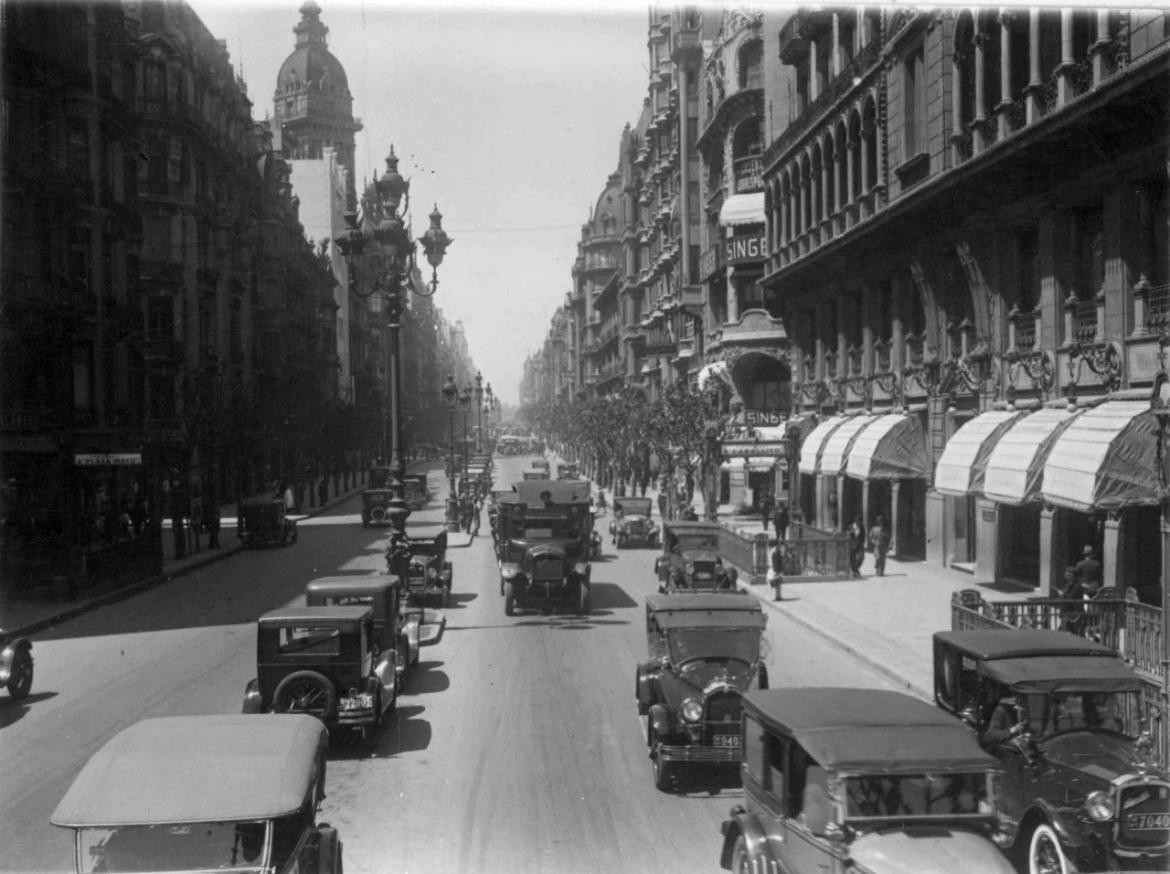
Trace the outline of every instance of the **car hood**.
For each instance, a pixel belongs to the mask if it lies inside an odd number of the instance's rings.
[[[642,515],[626,513],[619,519],[619,523],[635,522],[639,522],[643,523],[649,521],[650,517]]]
[[[1086,731],[1074,731],[1057,735],[1040,742],[1039,747],[1045,758],[1052,764],[1080,772],[1089,777],[1107,784],[1116,777],[1134,770],[1135,748],[1134,742],[1119,735],[1104,732]]]
[[[978,834],[941,825],[926,825],[897,829],[889,829],[861,835],[850,844],[850,857],[861,869],[878,874],[953,874],[960,871],[966,874],[1014,874],[1014,869],[1002,852],[988,839]]]
[[[569,539],[562,540],[554,539],[555,540],[527,541],[514,541],[515,545],[522,546],[529,557],[533,557],[549,555],[568,556],[576,549],[577,544],[575,540]]]
[[[695,660],[686,663],[682,668],[664,672],[661,681],[661,689],[666,700],[676,707],[683,698],[696,695],[701,697],[716,688],[734,688],[741,692],[748,691],[754,672],[753,667],[736,660],[721,660],[713,661]]]
[[[681,555],[684,560],[693,562],[700,561],[715,562],[719,560],[719,556],[716,552],[708,550],[682,550]]]

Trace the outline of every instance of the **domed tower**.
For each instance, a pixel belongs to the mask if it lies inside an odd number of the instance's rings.
[[[281,132],[282,149],[287,157],[295,159],[321,159],[325,148],[332,147],[340,163],[348,169],[348,203],[356,205],[354,174],[355,160],[355,133],[363,128],[360,121],[352,116],[352,99],[343,65],[328,51],[326,37],[328,30],[320,21],[320,8],[314,0],[307,0],[300,8],[301,20],[293,30],[296,36],[296,47],[280,68],[274,98],[275,120]]]

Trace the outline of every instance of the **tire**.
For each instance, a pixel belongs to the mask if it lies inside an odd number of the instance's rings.
[[[589,606],[590,586],[588,582],[582,581],[578,585],[578,614],[584,615],[589,613]]]
[[[318,827],[317,860],[317,874],[343,874],[342,859],[342,843],[336,830],[327,824],[322,824]]]
[[[758,688],[761,690],[767,690],[769,687],[769,677],[766,665],[761,664],[758,673]]]
[[[327,721],[335,714],[337,703],[337,694],[332,682],[316,671],[305,670],[295,672],[285,677],[276,688],[273,697],[272,712],[294,712],[305,713],[316,716],[323,721]]]
[[[733,874],[749,874],[752,870],[751,860],[746,841],[741,834],[737,839],[734,845],[731,858],[731,865],[730,869]]]
[[[513,584],[509,581],[504,584],[504,609],[505,615],[510,617],[514,615],[515,599]]]
[[[25,699],[30,693],[33,679],[33,661],[29,650],[21,648],[17,650],[13,657],[7,687],[9,695],[15,700]]]
[[[1068,874],[1072,869],[1054,829],[1047,822],[1041,822],[1033,831],[1029,841],[1027,863],[1028,874]]]
[[[653,749],[658,736],[652,727],[648,731],[652,765],[655,788],[662,792],[670,792],[672,787],[674,770],[671,763],[662,760],[660,755]]]
[[[440,597],[440,606],[445,609],[449,607],[450,599],[450,586],[444,588],[442,595]]]

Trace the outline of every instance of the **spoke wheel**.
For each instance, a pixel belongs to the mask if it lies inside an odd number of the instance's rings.
[[[1029,874],[1069,874],[1070,867],[1053,827],[1046,823],[1040,823],[1033,832],[1029,843],[1028,866]]]
[[[274,712],[293,712],[310,714],[324,721],[334,714],[337,702],[336,691],[332,683],[326,677],[314,671],[298,671],[285,677],[277,687],[274,694],[272,708]]]
[[[22,699],[28,696],[31,689],[33,678],[33,659],[27,650],[21,649],[14,656],[7,685],[9,695],[14,699]]]

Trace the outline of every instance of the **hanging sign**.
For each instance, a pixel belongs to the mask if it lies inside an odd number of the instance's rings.
[[[734,265],[743,263],[756,262],[766,259],[767,254],[765,234],[747,234],[732,237],[725,241],[726,251],[726,263]]]
[[[134,452],[132,453],[74,453],[74,462],[75,466],[136,466],[142,464],[142,453]]]

